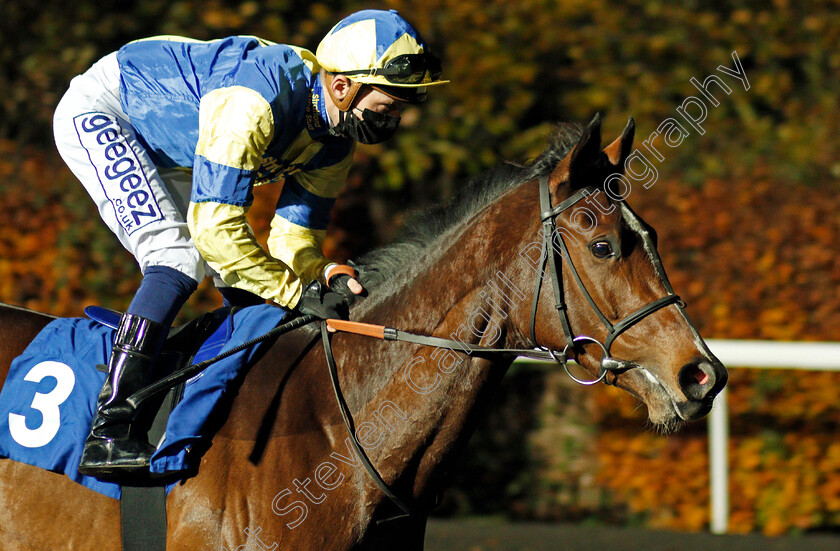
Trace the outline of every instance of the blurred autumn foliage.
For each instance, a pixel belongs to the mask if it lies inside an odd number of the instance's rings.
[[[703,80],[721,65],[730,67],[736,50],[749,79],[750,89],[725,76],[733,92],[719,95],[721,106],[709,108],[702,136],[694,132],[658,166],[659,180],[651,189],[636,188],[629,201],[659,231],[661,252],[674,285],[705,337],[789,340],[840,340],[840,260],[836,251],[840,235],[840,162],[837,158],[840,20],[837,1],[669,1],[447,0],[340,1],[126,0],[122,2],[5,0],[0,21],[0,287],[1,301],[68,316],[80,315],[86,303],[124,309],[140,278],[133,260],[106,230],[83,190],[64,167],[51,144],[51,113],[71,78],[126,41],[156,34],[181,34],[204,40],[241,32],[315,49],[320,38],[339,18],[361,7],[395,7],[417,25],[443,58],[450,85],[433,90],[427,106],[405,110],[401,132],[387,145],[359,147],[356,166],[336,210],[326,250],[341,260],[389,239],[407,211],[447,198],[474,174],[504,159],[522,161],[542,150],[555,120],[587,121],[596,110],[604,115],[606,140],[618,135],[629,114],[637,121],[637,146],[690,95],[699,95],[689,79]],[[455,478],[455,511],[505,511],[518,516],[548,519],[597,515],[695,531],[708,525],[708,475],[704,423],[695,423],[678,435],[663,437],[643,430],[645,412],[632,397],[607,390],[592,391],[573,386],[556,374],[524,369],[511,372],[492,415]],[[837,374],[734,369],[730,380],[732,530],[777,533],[840,525],[840,446],[834,436],[840,428]],[[259,235],[264,235],[278,187],[260,188],[250,218]],[[206,283],[182,314],[185,318],[219,303]]]
[[[840,234],[840,200],[835,181],[821,186],[790,186],[775,181],[767,167],[756,167],[752,178],[726,181],[710,178],[699,189],[668,182],[639,195],[638,207],[660,232],[660,250],[673,283],[689,306],[688,310],[706,338],[731,338],[840,341],[840,263],[835,244]],[[759,529],[768,534],[840,525],[840,445],[836,437],[840,424],[840,373],[778,370],[731,369],[729,382],[731,532],[747,532]],[[627,428],[643,425],[645,414],[633,400],[609,388],[597,395],[599,480],[629,512],[648,520],[652,526],[699,530],[709,525],[707,439],[704,422],[679,434],[663,437]]]

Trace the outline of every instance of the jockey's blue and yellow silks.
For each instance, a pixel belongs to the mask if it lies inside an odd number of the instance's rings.
[[[199,134],[195,155],[211,163],[245,170],[254,173],[262,164],[262,157],[273,137],[275,126],[274,117],[270,103],[255,90],[242,86],[231,86],[210,91],[201,98],[199,110]]]
[[[169,167],[192,167],[199,136],[199,105],[210,94],[212,105],[220,102],[212,100],[214,91],[237,87],[233,97],[247,97],[250,91],[263,98],[270,107],[276,136],[285,146],[292,141],[303,127],[302,122],[318,68],[310,52],[285,45],[271,44],[254,37],[236,36],[214,41],[204,42],[169,36],[145,39],[122,46],[117,55],[121,76],[120,101],[134,128],[144,139],[156,164]],[[236,121],[243,129],[251,126],[250,121]],[[226,103],[228,108],[237,108],[235,101]],[[222,132],[235,132],[237,128],[228,129],[220,127]],[[255,99],[245,100],[246,105],[251,105]]]
[[[207,42],[171,37],[158,37],[130,43],[118,51],[121,104],[141,142],[157,166],[192,169],[193,178],[188,223],[196,247],[227,284],[292,307],[306,284],[297,272],[280,279],[276,276],[290,268],[277,260],[281,256],[295,256],[296,251],[262,250],[247,225],[243,210],[253,202],[252,186],[284,179],[287,183],[301,186],[312,195],[299,208],[308,212],[306,219],[291,207],[290,198],[303,197],[296,191],[281,198],[276,216],[292,216],[291,223],[306,230],[321,231],[329,219],[329,211],[349,172],[354,146],[353,141],[328,135],[330,125],[317,62],[312,52],[291,46],[275,44],[254,37],[238,36]],[[316,273],[315,264],[327,265],[322,253],[314,260],[309,250],[303,256],[315,262],[304,265],[306,274]]]
[[[322,197],[309,191],[293,179],[285,184],[277,203],[276,214],[282,218],[296,225],[318,230],[326,230],[329,220],[329,213],[336,199],[329,197]]]
[[[0,395],[0,456],[64,474],[73,480],[102,494],[117,498],[120,494],[120,486],[80,475],[77,469],[84,441],[89,432],[98,394],[107,375],[93,366],[108,363],[115,331],[95,321],[79,318],[67,319],[61,318],[48,324],[13,363]],[[163,442],[152,458],[152,471],[160,473],[175,473],[196,468],[197,457],[192,457],[186,450],[213,435],[208,433],[207,419],[243,376],[260,347],[255,346],[213,364],[185,384],[183,397],[170,415]],[[259,305],[240,310],[230,317],[208,341],[214,341],[215,346],[196,357],[196,361],[209,358],[265,333],[277,325],[286,314],[286,310],[268,305]]]
[[[269,249],[277,252],[278,259],[298,273],[302,279],[310,281],[316,279],[325,281],[324,270],[330,262],[321,255],[321,246],[326,235],[326,230],[313,230],[293,223],[281,216],[275,215],[271,223],[271,230],[268,240]]]

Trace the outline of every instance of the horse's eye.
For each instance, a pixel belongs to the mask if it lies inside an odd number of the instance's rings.
[[[590,249],[593,255],[597,258],[602,259],[607,258],[613,255],[613,249],[611,244],[607,241],[596,241],[590,245]]]

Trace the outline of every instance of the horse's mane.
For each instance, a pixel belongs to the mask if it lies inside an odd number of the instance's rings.
[[[546,175],[564,158],[577,142],[583,131],[582,125],[572,123],[559,123],[547,149],[535,159],[523,165],[504,163],[473,179],[460,189],[448,204],[432,206],[412,216],[401,230],[400,234],[394,242],[367,253],[359,259],[362,283],[369,290],[377,289],[386,282],[398,280],[397,275],[415,263],[429,245],[446,232],[465,223],[507,191],[523,183]]]

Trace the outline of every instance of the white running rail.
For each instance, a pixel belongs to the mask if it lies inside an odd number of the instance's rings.
[[[707,340],[710,349],[727,368],[774,368],[831,371],[840,371],[840,342],[792,342],[737,340]],[[728,466],[728,446],[729,426],[726,388],[716,398],[708,421],[711,511],[710,529],[712,533],[721,534],[728,532],[729,507]]]

